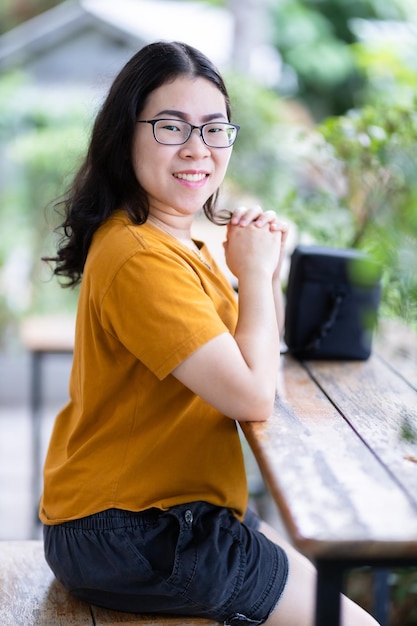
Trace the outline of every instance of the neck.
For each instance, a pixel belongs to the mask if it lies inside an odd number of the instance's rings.
[[[191,225],[185,228],[182,224],[181,227],[179,227],[173,223],[168,220],[164,220],[149,213],[148,217],[148,221],[159,229],[173,237],[185,245],[193,249],[197,248],[196,247],[191,236]]]
[[[153,226],[166,233],[178,241],[184,246],[196,253],[202,263],[209,269],[211,269],[211,267],[196,244],[191,237],[191,226],[186,229],[180,229],[171,224],[160,219],[151,214],[149,214],[147,219]]]

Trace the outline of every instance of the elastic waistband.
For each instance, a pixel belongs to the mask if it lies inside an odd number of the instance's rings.
[[[61,523],[60,526],[76,529],[89,530],[109,530],[119,528],[146,526],[154,524],[166,511],[154,508],[143,511],[136,512],[112,508],[89,516]]]

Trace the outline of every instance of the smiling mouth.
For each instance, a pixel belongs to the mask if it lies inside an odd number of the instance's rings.
[[[179,179],[184,180],[191,182],[198,182],[206,178],[208,175],[204,173],[192,174],[180,173],[178,173],[173,176]]]

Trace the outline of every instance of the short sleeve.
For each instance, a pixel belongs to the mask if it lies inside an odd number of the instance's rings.
[[[213,289],[203,284],[199,275],[189,263],[168,249],[163,250],[141,249],[126,260],[112,280],[99,306],[98,312],[104,329],[119,340],[127,349],[160,379],[164,378],[187,357],[210,340],[223,333],[230,331],[235,312],[231,302],[227,307],[227,299],[213,282]]]

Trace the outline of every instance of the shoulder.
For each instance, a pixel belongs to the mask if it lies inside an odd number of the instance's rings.
[[[148,224],[137,225],[133,223],[123,211],[118,211],[104,222],[97,231],[90,247],[84,272],[83,280],[94,292],[104,294],[112,284],[124,285],[127,289],[133,282],[137,289],[140,285],[152,290],[162,283],[172,283],[183,280],[185,275],[194,282],[199,280],[189,262],[183,255],[176,242]]]
[[[127,253],[132,250],[140,249],[146,246],[146,239],[143,232],[145,225],[135,225],[129,218],[124,211],[117,211],[102,224],[95,233],[89,252],[92,256],[102,253],[110,253],[114,250],[119,251],[124,248]]]
[[[101,225],[96,232],[89,250],[86,266],[86,271],[93,269],[96,271],[105,270],[105,274],[117,272],[130,259],[139,256],[149,257],[149,255],[163,252],[164,247],[154,230],[147,223],[140,225],[134,224],[122,210],[116,212]]]

